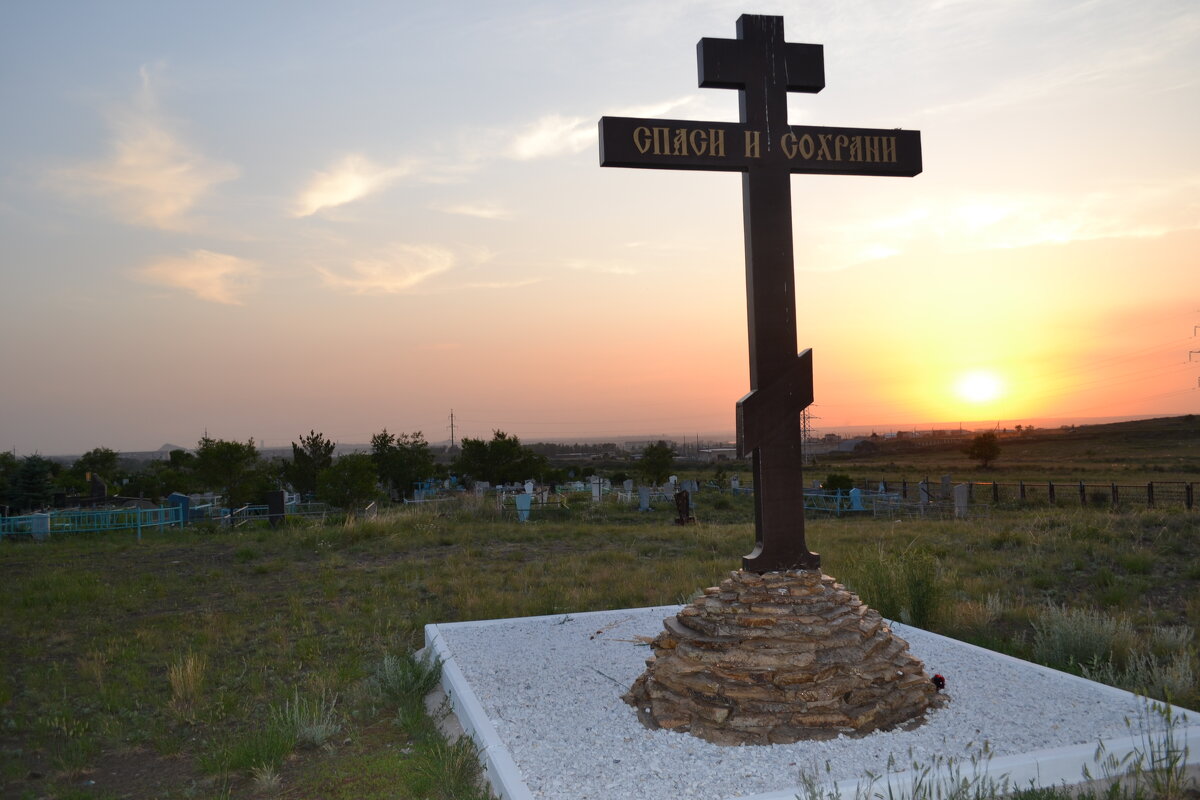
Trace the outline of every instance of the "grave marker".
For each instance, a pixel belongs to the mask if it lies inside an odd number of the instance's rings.
[[[737,441],[739,457],[751,456],[755,489],[756,547],[743,560],[743,569],[757,573],[794,569],[819,569],[821,559],[805,545],[800,412],[813,401],[811,349],[797,354],[795,283],[791,226],[790,173],[819,174],[915,176],[922,168],[919,131],[795,126],[787,124],[787,92],[821,92],[825,83],[822,45],[785,43],[782,16],[741,15],[737,23],[737,39],[702,38],[697,47],[699,87],[735,89],[739,92],[740,123],[602,117],[599,123],[600,166],[742,172],[750,373],[750,392],[737,403]]]

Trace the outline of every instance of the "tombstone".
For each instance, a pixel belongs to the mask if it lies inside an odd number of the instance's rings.
[[[734,473],[729,479],[729,483],[731,491],[735,494],[739,491],[740,487],[740,479],[738,475]]]
[[[605,117],[599,122],[600,166],[741,172],[750,375],[750,392],[736,403],[737,455],[752,458],[756,531],[755,549],[743,559],[743,569],[757,573],[821,567],[819,556],[809,551],[804,536],[804,501],[802,487],[803,446],[799,414],[813,402],[812,350],[797,353],[797,313],[791,197],[791,174],[914,176],[922,171],[920,132],[907,130],[795,126],[788,124],[788,92],[819,93],[826,86],[822,45],[786,42],[782,17],[746,14],[737,19],[737,39],[703,38],[696,47],[700,87],[737,90],[740,110],[738,123]]]
[[[928,505],[931,501],[931,496],[928,482],[925,480],[921,480],[918,485],[920,502],[922,506]]]
[[[683,482],[682,488],[692,494],[699,492],[699,483],[694,479],[688,479]]]
[[[524,522],[528,521],[530,513],[532,500],[532,494],[528,493],[515,494],[515,503],[519,522]]]
[[[531,480],[527,480],[524,484],[524,493],[528,494],[532,494],[534,490],[535,486],[534,482]]]
[[[271,528],[276,529],[283,525],[286,511],[285,494],[284,490],[272,490],[265,493],[265,498],[268,509],[268,521]]]
[[[690,493],[685,489],[679,491],[674,494],[674,500],[677,510],[677,518],[674,524],[679,525],[695,524],[695,519],[691,512]]]
[[[626,479],[623,483],[623,487],[624,491],[628,492],[632,492],[634,485],[634,481],[631,479]]]
[[[642,486],[638,488],[639,506],[639,511],[646,512],[652,510],[650,506],[650,496],[651,492],[649,487]]]
[[[953,493],[954,495],[954,509],[956,518],[966,518],[968,514],[970,499],[970,486],[966,484],[959,484],[954,487]]]
[[[877,492],[880,494],[887,494],[887,485],[885,481],[879,481]]]
[[[190,507],[191,499],[188,495],[176,492],[174,492],[167,496],[167,505],[179,508],[178,515],[179,523],[181,527],[187,524],[190,520]]]
[[[474,492],[476,497],[483,497],[490,488],[490,484],[485,481],[476,481],[474,484]]]
[[[602,491],[603,485],[600,477],[592,475],[590,479],[591,492],[592,502],[600,502],[602,498]]]
[[[33,539],[37,541],[45,541],[50,535],[50,515],[46,513],[36,513],[29,515],[30,525],[30,531]]]
[[[950,474],[941,475],[940,483],[941,481],[940,494],[939,500],[948,500],[951,498],[952,490],[952,483]]]
[[[107,487],[105,481],[96,473],[88,473],[89,491],[90,498],[95,501],[104,499],[107,495]]]
[[[850,511],[866,511],[862,498],[862,490],[856,487],[849,490]]]

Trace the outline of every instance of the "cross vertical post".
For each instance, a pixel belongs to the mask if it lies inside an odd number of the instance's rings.
[[[700,87],[739,90],[739,124],[607,117],[600,119],[600,157],[602,166],[730,171],[742,172],[750,390],[737,404],[738,455],[752,458],[755,487],[756,546],[743,560],[743,570],[759,572],[820,568],[820,556],[809,551],[805,539],[800,412],[813,401],[812,351],[797,352],[796,285],[793,258],[790,173],[916,176],[921,170],[920,134],[916,131],[790,126],[787,120],[787,92],[819,93],[824,87],[823,47],[785,42],[782,17],[744,15],[737,20],[737,39],[702,38],[696,47]]]

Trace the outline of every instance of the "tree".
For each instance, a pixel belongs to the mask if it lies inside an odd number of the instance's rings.
[[[0,453],[0,507],[11,505],[10,490],[20,465],[19,461],[13,453],[6,451]]]
[[[511,436],[499,430],[494,430],[492,439],[486,442],[480,439],[464,438],[461,443],[461,451],[454,463],[454,471],[473,480],[486,481],[492,484],[512,483],[531,478],[542,478],[547,470],[547,459],[522,444],[517,436]]]
[[[57,470],[57,466],[47,458],[35,454],[22,458],[10,480],[8,491],[8,502],[13,512],[33,511],[48,506],[52,498],[52,480]]]
[[[77,459],[70,470],[86,480],[86,473],[93,473],[107,481],[114,481],[118,476],[119,453],[107,447],[98,447],[85,453]]]
[[[291,462],[284,467],[284,477],[294,490],[302,495],[313,495],[317,493],[319,473],[333,465],[333,456],[335,444],[320,433],[310,430],[309,436],[300,436],[300,444],[292,442],[293,457]]]
[[[317,480],[318,489],[317,496],[321,501],[351,513],[375,497],[379,493],[376,468],[372,455],[364,453],[353,453],[341,456],[319,473]]]
[[[641,458],[638,464],[638,472],[647,482],[656,486],[666,482],[669,476],[675,455],[674,449],[663,440],[660,440],[656,443],[648,446],[643,450]]]
[[[411,495],[417,481],[428,478],[435,473],[434,458],[420,430],[409,434],[391,434],[385,429],[371,438],[371,455],[379,481],[392,495],[401,498]]]
[[[198,443],[196,454],[195,471],[198,480],[205,488],[222,491],[228,507],[235,508],[247,504],[269,488],[253,438],[245,443],[212,439],[206,435]]]
[[[60,485],[69,492],[82,492],[90,495],[89,476],[93,476],[108,485],[115,485],[121,476],[119,466],[119,453],[107,447],[97,447],[81,455],[64,474],[59,481]]]
[[[189,472],[179,470],[166,461],[153,461],[130,474],[127,481],[122,488],[122,493],[127,496],[135,496],[155,500],[160,500],[173,492],[187,493],[193,488],[193,479]]]
[[[976,435],[968,446],[964,449],[964,453],[969,457],[980,461],[981,468],[985,469],[989,468],[991,462],[1000,455],[1000,447],[997,436],[994,432],[985,432]]]

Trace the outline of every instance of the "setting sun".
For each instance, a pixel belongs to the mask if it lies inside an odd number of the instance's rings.
[[[988,371],[978,370],[963,374],[955,384],[955,392],[962,399],[974,403],[986,403],[997,399],[1003,391],[1003,383],[995,373]]]

